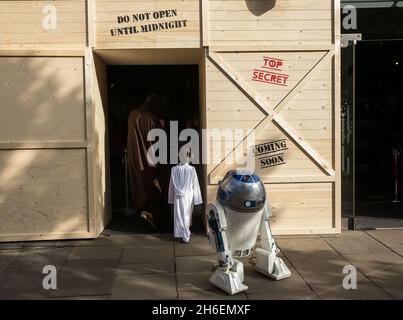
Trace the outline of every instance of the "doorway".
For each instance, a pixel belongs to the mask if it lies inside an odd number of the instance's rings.
[[[343,50],[342,90],[343,166],[343,214],[353,218],[356,228],[374,228],[403,227],[403,165],[402,161],[403,131],[402,121],[403,117],[403,54],[403,41],[358,41]]]
[[[200,132],[201,127],[200,120],[199,91],[199,65],[108,65],[107,69],[108,113],[111,188],[112,208],[112,219],[106,229],[110,232],[119,233],[173,233],[173,218],[172,211],[167,202],[171,164],[162,164],[159,168],[159,180],[161,187],[161,195],[158,213],[155,217],[157,229],[152,228],[149,224],[133,212],[133,202],[137,200],[132,195],[127,162],[127,143],[128,119],[130,112],[141,107],[147,97],[152,94],[158,95],[161,99],[162,111],[161,115],[164,125],[164,130],[167,134],[169,144],[169,121],[177,121],[179,131],[186,128],[192,128]],[[193,217],[192,232],[198,232],[203,230],[202,208],[195,207]],[[199,182],[202,183],[202,169],[201,165],[195,165],[199,178]]]

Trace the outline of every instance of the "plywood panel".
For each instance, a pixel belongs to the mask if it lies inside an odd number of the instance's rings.
[[[0,49],[73,49],[84,48],[86,44],[86,0],[80,0],[33,1],[3,1],[0,1]],[[55,13],[50,20],[55,23],[53,28],[48,28],[48,18],[50,13]]]
[[[210,46],[225,45],[239,45],[243,46],[252,45],[291,45],[324,44],[332,42],[333,32],[332,11],[332,0],[252,0],[248,1],[238,0],[210,0],[208,7],[209,12],[208,25],[209,32],[208,37]]]
[[[94,158],[95,182],[94,186],[95,190],[95,199],[96,223],[97,233],[101,233],[106,226],[111,221],[112,215],[110,169],[110,163],[108,123],[107,116],[108,112],[107,105],[107,74],[106,66],[98,56],[94,55],[92,70],[93,87],[94,123],[94,150],[95,156]]]
[[[0,110],[0,142],[54,141],[85,141],[85,119],[83,59],[79,57],[35,57],[31,58],[25,57],[0,57],[0,95],[2,99],[2,104]]]
[[[334,26],[336,0],[309,0],[305,1],[287,0],[268,1],[210,0],[207,7],[209,17],[204,23],[208,30],[205,37],[210,48],[206,68],[206,112],[207,128],[223,130],[228,129],[252,130],[252,134],[245,133],[242,137],[254,136],[254,154],[251,159],[255,164],[255,171],[265,183],[273,212],[272,224],[276,234],[334,233],[340,230],[339,196],[338,147],[335,143],[340,133],[335,131],[339,120],[339,101],[336,95],[339,84],[335,80],[339,71],[336,62],[339,52],[334,48],[338,33]],[[216,150],[210,143],[206,153],[222,160],[206,165],[209,174],[208,201],[215,199],[217,184],[228,170],[243,167],[227,159],[233,159],[234,155],[248,152],[244,139],[243,144],[235,144],[232,149],[222,145]]]
[[[270,151],[256,154],[253,161],[256,173],[266,180],[283,180],[287,177],[313,179],[326,178],[326,174],[321,167],[317,165],[303,149],[292,140],[282,128],[270,121],[262,125],[267,115],[254,101],[255,96],[248,97],[239,81],[242,81],[253,90],[254,94],[258,95],[286,121],[287,125],[298,133],[299,137],[308,143],[318,156],[331,163],[334,156],[332,146],[333,118],[331,81],[332,71],[331,65],[325,63],[315,71],[315,76],[303,86],[299,86],[310,72],[314,70],[327,53],[323,51],[296,52],[292,51],[261,51],[257,52],[219,52],[218,54],[223,63],[234,72],[236,79],[230,79],[228,74],[221,69],[220,62],[209,60],[207,64],[207,128],[222,130],[229,129],[236,130],[243,129],[242,137],[246,136],[248,130],[253,130],[260,127],[259,132],[255,131],[255,141],[251,144],[264,146],[270,143],[281,141],[285,144],[285,148],[276,152]],[[207,167],[211,177],[222,178],[227,171],[240,167],[237,163],[228,164],[227,161],[234,159],[234,148],[240,142],[233,139],[226,147],[223,143],[220,148],[215,147],[211,140],[207,150],[209,155],[208,159],[212,161]],[[274,75],[280,74],[287,78],[283,86],[275,82],[257,81],[254,76],[256,70],[266,73],[270,72]],[[290,97],[290,103],[276,110],[280,102]],[[315,78],[320,73],[324,79],[324,72],[328,73],[326,81]],[[280,65],[276,68],[268,64],[267,59]],[[309,100],[309,104],[299,102]],[[305,137],[305,131],[308,131],[308,138]],[[309,105],[309,111],[303,108]],[[321,102],[327,101],[326,106]],[[296,75],[295,70],[300,70]],[[223,160],[226,164],[220,164]]]
[[[298,184],[265,184],[268,199],[273,215],[270,221],[274,234],[306,233],[304,234],[315,233],[319,230],[323,231],[332,232],[332,223],[334,214],[333,203],[333,183],[300,183]],[[208,186],[208,200],[213,201],[216,197],[217,186]]]
[[[184,1],[174,0],[166,0],[146,1],[142,0],[128,1],[117,1],[95,0],[95,44],[96,48],[183,48],[200,48],[200,4],[198,0],[188,0]]]
[[[60,237],[64,234],[82,234],[88,231],[87,185],[86,178],[86,150],[1,150],[0,155],[0,239],[11,240],[23,236],[25,240],[44,237],[45,238]]]

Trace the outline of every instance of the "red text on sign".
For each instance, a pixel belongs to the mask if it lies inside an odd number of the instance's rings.
[[[283,86],[287,86],[287,81],[289,77],[288,75],[278,74],[263,70],[254,69],[253,71],[253,75],[252,80],[254,81],[258,81],[268,83],[270,83]]]
[[[283,60],[269,57],[263,57],[264,61],[264,66],[261,67],[265,68],[272,69],[279,71],[281,71],[283,66],[284,65]]]

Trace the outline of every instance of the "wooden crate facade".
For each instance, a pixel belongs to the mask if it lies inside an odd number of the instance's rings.
[[[265,183],[273,212],[273,230],[277,234],[335,233],[340,231],[340,101],[339,0],[200,0],[113,1],[103,0],[79,0],[27,1],[0,1],[0,94],[2,99],[0,113],[0,241],[51,239],[92,238],[99,235],[111,218],[110,187],[108,159],[107,127],[106,64],[149,64],[154,50],[159,63],[186,63],[199,60],[201,122],[206,129],[245,129],[243,138],[252,133],[255,137],[255,168]],[[237,149],[223,153],[217,163],[205,165],[204,196],[206,202],[214,199],[218,183],[226,171],[235,167],[225,162]],[[56,7],[58,28],[50,30],[43,29],[43,19],[49,12],[48,5]],[[186,26],[138,32],[145,25],[161,24],[165,26],[186,19]],[[208,157],[213,156],[211,145],[205,151]],[[272,144],[277,150],[263,150]]]

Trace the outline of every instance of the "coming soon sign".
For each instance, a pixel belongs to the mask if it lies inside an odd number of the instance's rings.
[[[284,138],[283,140],[273,141],[253,146],[252,153],[253,155],[258,158],[260,167],[261,169],[281,165],[286,163],[284,156],[284,151],[288,149],[287,142]]]

